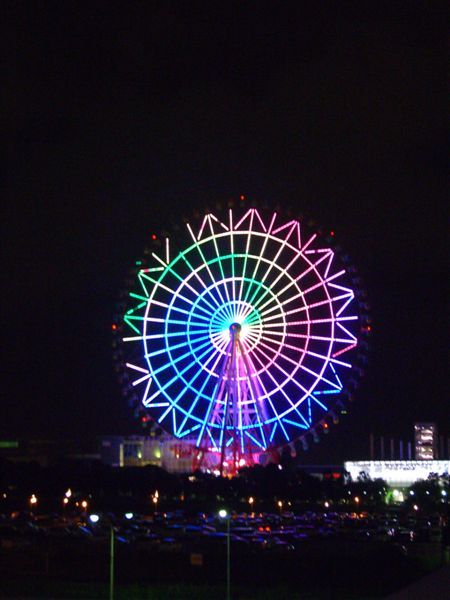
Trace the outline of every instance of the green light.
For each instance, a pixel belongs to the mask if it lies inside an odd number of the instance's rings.
[[[19,443],[18,441],[0,440],[0,448],[17,448],[19,447]]]

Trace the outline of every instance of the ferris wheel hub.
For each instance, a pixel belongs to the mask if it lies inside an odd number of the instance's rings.
[[[229,330],[230,328],[230,333],[233,335],[239,334],[241,331],[242,327],[240,323],[235,322],[231,324]]]

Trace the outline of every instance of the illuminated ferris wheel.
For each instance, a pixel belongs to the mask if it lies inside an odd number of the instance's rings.
[[[305,445],[306,433],[315,436],[320,427],[326,430],[344,404],[359,369],[355,367],[359,333],[368,329],[355,305],[355,291],[345,265],[335,251],[316,233],[312,233],[298,220],[284,218],[275,212],[263,213],[254,208],[228,210],[224,217],[210,212],[186,226],[186,237],[176,249],[167,236],[158,252],[150,252],[146,265],[140,261],[136,274],[136,289],[129,294],[133,304],[123,316],[123,340],[130,385],[149,417],[177,438],[194,440],[199,460],[208,452],[216,455],[221,471],[234,472],[238,466],[252,463],[257,455],[300,439]]]

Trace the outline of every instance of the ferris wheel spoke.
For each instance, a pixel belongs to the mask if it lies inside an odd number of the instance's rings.
[[[267,230],[267,235],[265,235],[261,250],[257,257],[255,266],[253,270],[249,285],[247,288],[246,293],[244,300],[247,302],[253,282],[257,281],[256,277],[260,265],[267,247],[268,242],[270,238],[270,234],[273,228],[275,221],[276,217],[276,213],[273,213],[273,215]]]
[[[264,273],[261,278],[261,281],[266,281],[270,273],[275,265],[279,270],[278,264],[278,260],[283,250],[285,249],[290,233],[289,233],[287,237],[283,239],[283,240],[279,246],[277,252],[273,258],[269,263]],[[249,303],[253,303],[256,294],[254,293],[252,297],[249,301]],[[290,232],[295,228],[295,225],[292,225]],[[272,236],[272,239],[279,241],[276,237]],[[275,230],[273,233],[275,234],[278,230]],[[289,271],[285,271],[286,273]]]
[[[206,269],[213,285],[217,284],[216,283],[217,279],[211,271],[209,263],[204,254],[200,243],[196,239],[191,227],[187,224],[188,229],[191,235],[195,242],[193,246],[199,255],[203,265]],[[222,303],[224,303],[224,299],[221,294],[219,289],[217,289],[218,294]],[[202,242],[203,244],[212,238],[205,238]],[[211,228],[211,222],[208,217],[208,221]],[[213,234],[213,239],[216,245],[215,239]]]
[[[318,380],[321,380],[333,387],[339,389],[339,385],[336,385],[336,383],[329,380],[323,374],[330,358],[331,357],[326,356],[323,368],[321,373],[318,373],[306,367],[302,364],[297,362],[280,351],[277,355],[284,359],[295,367],[299,368],[312,375]],[[271,349],[264,342],[260,342],[260,345],[269,349]]]
[[[231,208],[229,211],[229,237],[230,243],[231,265],[231,277],[232,293],[232,297],[233,301],[236,301],[236,295],[235,264],[234,244],[233,227],[233,214]]]
[[[161,281],[153,279],[152,277],[147,276],[147,274],[142,275],[153,282],[155,286],[154,291],[152,296],[153,298],[158,287],[170,294],[173,299],[178,299],[182,300],[188,304],[192,306],[192,299],[185,296],[179,291],[181,286],[179,286],[177,290],[175,290],[162,283]],[[201,307],[198,308],[209,315],[209,312]],[[194,296],[197,297],[197,294],[194,289]],[[150,305],[151,304],[152,297],[149,301]]]
[[[320,278],[317,268],[322,262],[328,258],[328,254],[322,256],[314,263],[312,263],[308,260],[311,266],[301,273],[298,277],[294,278],[290,278],[290,281],[282,289],[278,291],[278,296],[282,296],[284,294],[294,285],[298,290],[298,282],[300,281],[307,275],[312,271],[315,271],[317,276]],[[259,306],[259,310],[262,312],[265,307],[268,303],[268,301],[261,306]],[[297,297],[305,294],[305,292],[301,292]],[[286,302],[290,302],[293,298],[289,298]]]
[[[311,310],[312,308],[316,308],[320,306],[329,305],[330,307],[330,312],[335,313],[331,310],[333,303],[348,297],[348,294],[341,295],[328,298],[329,299],[316,302],[287,311],[283,314],[286,316],[302,312]],[[274,316],[270,316],[265,318],[265,322],[272,320],[278,316],[276,315]],[[309,320],[308,322],[310,323],[313,321]]]
[[[300,321],[290,321],[289,325],[293,326],[315,324],[335,323],[337,324],[342,321],[353,321],[359,318],[356,316],[347,316],[343,317],[339,317],[323,318],[306,320]],[[283,326],[278,323],[268,323],[270,324],[265,323],[265,328],[270,328]]]
[[[279,274],[275,278],[271,284],[270,289],[275,289],[279,281],[284,277],[286,273],[290,273],[292,268],[297,260],[300,258],[306,259],[302,251],[294,253],[294,256],[288,264],[284,268],[279,270]],[[263,296],[258,299],[257,307],[261,301],[262,301],[269,291],[269,288],[267,288]],[[259,308],[264,308],[266,303]],[[316,263],[317,266],[321,261],[321,260]],[[307,258],[306,261],[311,264]],[[279,294],[283,293],[284,289]]]
[[[282,416],[285,414],[294,410],[298,417],[309,427],[309,424],[303,415],[298,408],[302,401],[302,400],[294,404],[291,399],[286,393],[283,387],[281,387],[273,376],[268,368],[267,373],[273,381],[275,385],[277,390],[281,392],[281,393],[291,406],[291,411],[285,411]],[[310,396],[310,392],[304,388],[293,378],[279,365],[277,363],[273,363],[277,369],[285,375],[287,381],[293,381],[293,383],[297,385],[306,396]],[[266,360],[268,359],[267,355],[259,349],[257,350],[264,356]],[[277,417],[279,420],[281,426],[281,419],[279,414],[277,412]],[[260,361],[261,365],[263,363]]]
[[[195,357],[191,363],[189,363],[188,367],[184,369],[180,372],[176,369],[176,365],[183,360],[189,357],[192,357],[192,350],[190,349],[185,353],[174,359],[170,356],[170,348],[168,348],[170,361],[164,364],[158,368],[153,371],[153,375],[155,376],[169,368],[173,368],[179,375],[183,374],[186,370],[196,362],[196,358]],[[196,347],[197,352],[210,345],[209,340],[207,340]],[[198,358],[200,359],[203,355],[202,353]]]
[[[242,300],[243,289],[244,283],[246,276],[246,272],[247,264],[250,252],[251,232],[253,227],[253,223],[255,214],[254,209],[252,211],[251,209],[249,230],[247,233],[246,238],[246,242],[245,253],[243,259],[243,263],[239,290],[238,297],[239,300]],[[238,228],[239,224],[235,227]]]
[[[204,261],[198,268],[195,268],[187,258],[185,253],[181,253],[181,256],[193,275],[197,280],[203,288],[204,290],[214,303],[215,307],[219,307],[221,299],[220,296],[217,299],[212,292],[212,290],[216,291],[214,286],[208,287],[204,280],[200,277],[199,270],[205,265]],[[215,309],[210,303],[205,301],[205,302],[211,309]],[[204,295],[202,293],[202,298]]]
[[[240,346],[241,354],[243,358],[244,366],[249,384],[250,393],[258,424],[259,425],[264,447],[267,447],[267,442],[265,436],[263,427],[263,423],[260,416],[260,409],[263,410],[263,403],[258,402],[257,398],[258,396],[257,392],[254,388],[254,384],[253,377],[258,377],[255,369],[252,369],[249,363],[249,358],[244,351],[241,343],[239,342]],[[261,387],[261,382],[259,379],[259,384]]]
[[[319,381],[323,381],[332,387],[340,391],[342,390],[336,383],[331,381],[323,376],[323,374],[319,374],[307,368],[302,365],[299,365],[299,368],[311,374],[316,378],[316,382],[308,390],[295,378],[289,375],[282,366],[274,361],[274,366],[293,382],[293,384],[297,387],[309,398],[313,400],[313,401],[326,409],[322,403],[313,395],[312,390]],[[295,360],[291,362],[295,364]],[[321,371],[323,372],[326,367]],[[285,359],[288,358],[284,356]]]
[[[211,368],[212,369],[208,369],[208,374],[205,378],[203,383],[199,391],[186,414],[181,426],[180,425],[180,430],[183,430],[184,426],[188,419],[192,414],[195,409],[203,391],[211,379],[212,375],[216,368],[222,356],[219,350],[215,353],[212,353],[208,360],[204,363],[205,367],[214,357],[215,359],[214,363]],[[209,414],[210,406],[208,408],[207,414]],[[222,346],[226,347],[227,343]],[[198,375],[202,372],[199,370]],[[209,405],[213,404],[209,401]]]
[[[161,422],[165,417],[171,409],[173,415],[174,415],[178,406],[179,402],[184,394],[187,392],[188,387],[184,387],[179,393],[173,401],[169,409],[166,410],[161,417]],[[182,432],[185,424],[190,413],[192,409],[192,404],[191,408],[187,414],[181,426],[177,429],[176,434],[178,437],[179,432]],[[192,378],[190,381],[190,388],[193,389],[192,387],[193,383],[197,380],[201,373],[201,370],[197,370],[196,374]],[[209,379],[205,379],[204,383],[201,388],[197,395],[196,403],[197,402],[205,387],[208,380]],[[206,364],[218,353],[212,353],[211,357],[204,363]],[[219,356],[220,359],[220,353]]]
[[[318,353],[308,349],[297,346],[284,342],[284,347],[295,352],[301,353],[303,355],[308,355],[317,358],[329,361],[332,363],[339,365],[343,367],[349,368],[352,366],[348,363],[331,358],[323,354]],[[304,336],[308,339],[316,339],[311,336]],[[325,338],[329,341],[337,341],[332,338]]]
[[[303,417],[296,406],[295,406],[290,398],[276,380],[270,371],[270,369],[265,369],[265,365],[263,361],[254,352],[253,356],[257,361],[262,369],[268,376],[271,380],[275,387],[272,391],[272,395],[278,390],[292,408],[298,415],[299,417],[303,419]],[[262,385],[267,402],[268,402],[272,409],[273,414],[275,417],[287,441],[289,441],[289,437],[281,419],[278,412],[275,407],[271,398],[271,394],[268,393],[264,385]],[[260,380],[261,384],[263,382]]]
[[[336,278],[342,276],[345,272],[345,270],[342,270],[337,273],[327,278],[320,281],[319,282],[303,291],[303,297],[321,287],[327,292],[327,286],[329,285],[331,286],[330,282]],[[341,290],[345,290],[347,293],[351,291],[341,286],[339,286]]]
[[[149,400],[150,401],[155,397],[166,390],[179,378],[183,380],[186,385],[184,392],[188,389],[192,389],[189,382],[184,379],[183,376],[196,362],[200,360],[211,350],[209,346],[206,351],[201,354],[180,371],[176,369],[176,375],[172,379],[161,386],[159,390],[152,395]],[[175,407],[174,401],[168,398],[170,402],[169,408],[159,417],[158,422],[162,422],[167,415],[171,409]],[[152,372],[155,376],[156,371]],[[184,355],[185,358],[188,355]]]
[[[208,221],[211,232],[211,238],[213,242],[213,246],[216,254],[217,259],[217,263],[219,266],[221,277],[221,281],[225,281],[225,274],[223,268],[221,257],[219,251],[217,242],[216,235],[214,235],[214,228],[212,224],[212,216],[208,214]],[[230,302],[230,299],[227,287],[225,284],[225,289],[227,301]],[[226,301],[222,298],[223,304]],[[214,277],[212,277],[212,281],[215,281]]]
[[[171,265],[168,265],[154,253],[152,253],[152,256],[159,261],[165,266],[165,271],[170,273],[185,287],[190,290],[194,297],[198,297],[198,292],[189,282],[173,269]],[[209,308],[214,308],[211,304]],[[178,293],[174,291],[175,295]],[[179,287],[178,289],[180,289],[180,285]]]

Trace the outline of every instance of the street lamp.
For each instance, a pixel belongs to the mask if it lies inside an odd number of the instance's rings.
[[[114,529],[113,524],[114,523],[110,522],[110,566],[109,589],[109,600],[114,600]],[[88,517],[92,524],[98,524],[100,518],[98,514],[92,514]]]
[[[35,508],[38,502],[38,500],[35,494],[34,493],[30,496],[29,501],[30,505],[30,509],[31,509]]]
[[[231,600],[231,557],[230,534],[230,517],[225,509],[220,509],[218,514],[221,519],[226,519],[227,529],[227,556],[226,579],[226,587],[227,591],[226,596],[227,600]]]
[[[253,509],[254,499],[251,495],[248,500],[249,505],[250,509],[251,512]]]
[[[66,495],[63,499],[62,503],[63,505],[63,519],[65,522],[66,518],[66,509],[68,502],[69,504],[69,499]]]
[[[154,504],[154,511],[156,515],[158,502],[159,497],[159,493],[157,489],[153,495],[152,500]]]

